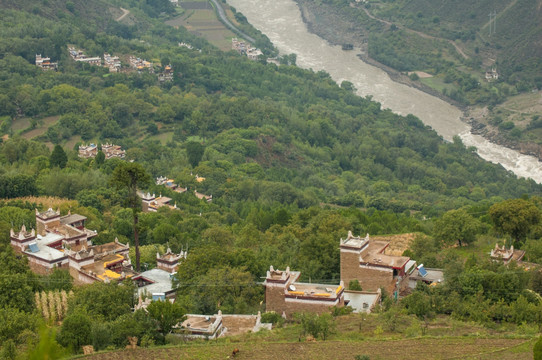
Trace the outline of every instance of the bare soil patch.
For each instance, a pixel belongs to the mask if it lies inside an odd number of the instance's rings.
[[[528,341],[524,339],[491,339],[469,338],[422,338],[418,339],[396,340],[385,339],[358,341],[321,341],[278,343],[259,342],[255,343],[225,343],[189,344],[178,347],[128,350],[87,356],[84,358],[95,359],[145,359],[227,359],[235,348],[240,349],[234,358],[238,359],[280,360],[303,359],[351,359],[356,355],[368,355],[373,359],[404,359],[408,360],[431,359],[509,359],[521,360],[532,359],[532,351],[526,350],[515,350],[514,348],[522,345]]]
[[[387,241],[391,243],[386,250],[385,253],[390,255],[401,256],[405,250],[409,248],[410,244],[414,239],[418,235],[415,233],[408,233],[404,234],[390,235],[375,236],[371,236],[371,239],[379,241]]]
[[[408,75],[410,75],[414,73],[418,75],[419,78],[430,78],[434,76],[430,74],[422,71],[415,71],[413,72],[408,72]]]
[[[39,122],[39,124],[36,128],[29,131],[21,135],[23,138],[27,139],[31,139],[35,137],[39,136],[45,133],[49,127],[55,124],[59,120],[60,116],[52,116],[41,119]]]

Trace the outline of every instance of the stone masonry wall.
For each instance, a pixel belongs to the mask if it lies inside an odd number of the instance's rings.
[[[280,312],[276,311],[281,315],[283,310],[286,314],[287,318],[291,318],[294,313],[299,312],[299,313],[304,312],[308,312],[320,314],[327,312],[329,312],[333,304],[325,305],[305,303],[302,301],[298,302],[284,302],[284,307]],[[335,306],[340,307],[344,307],[344,299],[340,299],[342,300]]]
[[[382,287],[389,291],[389,290],[393,291],[395,285],[393,277],[393,270],[389,269],[385,269],[379,270],[361,267],[358,254],[342,251],[340,252],[341,279],[347,288],[351,280],[358,280],[361,286],[364,291],[375,291],[379,288]]]
[[[274,311],[281,315],[284,308],[284,295],[285,287],[266,286],[266,297],[265,301],[266,305],[266,311]]]
[[[358,279],[359,277],[358,268],[359,270],[359,254],[342,251],[340,253],[340,278],[344,283],[345,286],[348,287],[351,280]]]
[[[375,291],[382,287],[386,289],[390,293],[392,292],[395,286],[395,281],[393,277],[393,270],[386,271],[382,270],[371,269],[362,267],[358,267],[358,280],[361,286],[364,291]]]

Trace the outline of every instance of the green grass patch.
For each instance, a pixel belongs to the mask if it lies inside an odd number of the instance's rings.
[[[11,130],[15,133],[22,131],[30,127],[31,125],[31,123],[30,118],[23,117],[25,118],[16,118],[12,123]]]
[[[159,133],[159,134],[148,137],[148,139],[153,140],[157,140],[161,142],[162,144],[166,144],[167,142],[172,141],[173,137],[173,132],[166,132],[162,133]]]
[[[428,86],[442,93],[446,89],[447,93],[453,90],[457,90],[457,87],[452,84],[443,82],[443,79],[437,76],[433,76],[435,77],[425,78],[420,78],[420,80],[419,81]]]
[[[61,116],[51,116],[42,119],[38,121],[38,125],[35,128],[23,133],[22,136],[23,138],[30,139],[37,137],[44,134],[47,130],[50,127],[57,123],[60,117]]]

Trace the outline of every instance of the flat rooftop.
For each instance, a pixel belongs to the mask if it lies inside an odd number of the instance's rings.
[[[121,278],[121,274],[111,270],[107,268],[107,266],[116,263],[121,263],[124,261],[124,257],[122,255],[114,254],[109,254],[111,255],[106,255],[99,260],[91,264],[81,267],[83,271],[95,273],[93,274],[102,280],[105,280],[106,276],[111,279],[117,279]]]
[[[109,252],[127,249],[126,245],[122,244],[118,242],[109,242],[111,243],[107,243],[100,245],[96,245],[93,247],[95,254],[99,254]]]
[[[146,293],[151,296],[154,293],[167,293],[173,290],[173,286],[170,272],[155,268],[144,272],[133,278],[135,280],[142,278],[148,281],[151,281],[152,283],[138,288],[138,295],[143,295]]]
[[[257,315],[231,315],[223,314],[222,317],[223,326],[227,328],[226,336],[232,336],[245,333],[251,332],[254,328],[256,324],[257,320]]]
[[[37,245],[38,252],[33,252],[30,247],[24,252],[34,256],[48,261],[52,261],[60,259],[67,256],[64,252],[53,248],[49,246],[49,245],[62,240],[64,237],[61,235],[52,233],[48,233],[44,236],[38,235],[35,242]]]
[[[411,275],[410,278],[414,280],[420,280],[428,282],[438,282],[436,283],[444,282],[444,275],[443,270],[439,269],[427,268],[425,268],[427,275],[422,277],[418,269],[415,269]]]
[[[286,277],[290,276],[289,281],[290,282],[292,282],[298,279],[300,275],[300,271],[288,271],[274,270],[269,272],[269,277],[268,275],[267,279],[276,280],[278,280],[277,281],[282,279],[284,273]]]
[[[87,219],[86,217],[78,214],[72,214],[68,215],[61,217],[60,221],[62,224],[66,224],[70,225],[76,222],[83,221]]]
[[[366,250],[362,253],[361,258],[361,262],[365,262],[370,264],[381,265],[396,268],[401,268],[405,266],[410,259],[409,257],[388,255],[384,253],[390,242],[384,241],[370,241],[368,246]]]
[[[368,236],[361,238],[363,237],[357,236],[353,236],[351,232],[349,231],[346,239],[341,239],[341,243],[340,241],[341,246],[345,246],[350,247],[357,248],[359,249],[365,246],[369,241],[369,237]]]
[[[318,284],[308,283],[293,283],[287,287],[288,295],[299,296],[317,297],[328,298],[336,298],[343,288],[341,285]]]
[[[371,308],[376,304],[380,297],[380,294],[376,293],[363,292],[353,291],[345,291],[344,294],[345,303],[348,302],[348,306],[352,307],[354,313],[365,312],[370,312]]]

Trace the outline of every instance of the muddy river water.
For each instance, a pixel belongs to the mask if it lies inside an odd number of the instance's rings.
[[[245,15],[250,23],[269,37],[282,54],[296,53],[298,66],[316,71],[325,70],[339,84],[344,80],[350,81],[356,88],[360,96],[371,95],[375,101],[381,102],[383,108],[388,108],[401,115],[413,114],[432,128],[446,140],[451,141],[454,135],[459,135],[466,146],[475,146],[480,156],[488,161],[498,163],[518,176],[531,178],[537,182],[542,184],[542,163],[534,157],[521,154],[514,150],[492,143],[480,136],[470,134],[469,125],[460,120],[462,113],[460,109],[438,98],[411,87],[395,82],[381,69],[363,62],[358,58],[359,50],[343,51],[340,46],[333,46],[323,39],[309,32],[303,21],[297,4],[292,0],[227,0],[227,2]]]

